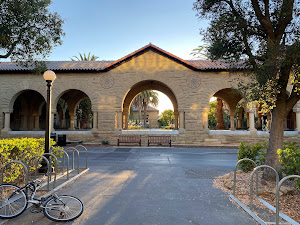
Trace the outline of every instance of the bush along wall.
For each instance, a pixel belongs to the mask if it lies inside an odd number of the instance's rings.
[[[13,160],[17,160],[27,164],[30,159],[34,156],[38,155],[42,155],[44,153],[44,149],[45,139],[25,138],[19,139],[0,139],[0,173],[5,164]],[[19,177],[18,181],[24,179],[25,174],[23,169],[21,165],[16,164],[12,164],[11,167],[6,169],[4,173],[4,177],[3,181],[6,183],[13,182]],[[56,144],[51,138],[50,145],[53,146]],[[36,167],[30,167],[30,171],[34,171]],[[53,147],[53,149],[63,149],[60,147]],[[55,155],[59,156],[58,154]]]

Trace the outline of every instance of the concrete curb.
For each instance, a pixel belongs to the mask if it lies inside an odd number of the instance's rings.
[[[61,189],[66,186],[70,183],[72,182],[90,170],[89,169],[88,167],[87,169],[85,169],[78,174],[68,180],[55,188],[47,193],[41,196],[42,197],[46,197]],[[5,220],[0,219],[0,225],[2,225],[9,221],[9,219],[5,219]],[[26,210],[32,206],[32,205],[33,204],[29,203]]]

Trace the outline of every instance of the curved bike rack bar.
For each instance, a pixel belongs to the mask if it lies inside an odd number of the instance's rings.
[[[255,167],[250,176],[250,208],[252,211],[253,207],[253,177],[254,173],[257,173],[258,169],[263,168],[267,168],[271,169],[275,172],[276,176],[276,185],[277,185],[279,181],[279,177],[278,173],[273,167],[266,165],[263,165]],[[256,195],[258,191],[258,189],[257,191],[258,187],[258,174],[256,174]]]
[[[63,152],[63,162],[62,173],[64,173],[64,160],[65,162],[64,158],[66,155],[67,161],[67,179],[69,179],[69,157],[68,153],[64,150],[60,149],[54,150],[52,148],[52,152]]]
[[[82,145],[78,145],[74,148],[78,149],[76,148],[80,147],[84,148],[85,152],[86,160],[86,167],[85,167],[87,170],[87,152],[88,152],[86,147]]]
[[[32,160],[34,159],[38,160],[36,162],[36,169],[35,171],[37,175],[37,163],[41,160],[39,159],[44,159],[46,161],[47,165],[47,178],[48,176],[47,183],[47,191],[49,191],[49,187],[50,179],[51,169],[49,161],[45,156],[41,155],[36,155],[29,159],[28,164],[28,169],[29,171],[29,167]]]
[[[26,175],[26,179],[25,182],[28,183],[29,178],[29,174],[27,166],[22,162],[17,160],[13,160],[5,164],[3,168],[2,167],[1,176],[1,184],[3,184],[4,174],[4,172],[5,168],[14,163],[22,165]]]
[[[41,156],[50,156],[54,158],[55,160],[55,165],[57,165],[57,157],[52,153],[45,153]],[[56,169],[54,170],[54,174],[53,189],[54,189],[56,185],[56,181],[57,173]],[[51,176],[50,174],[51,177],[52,174],[52,170],[50,169]]]
[[[280,181],[277,185],[276,194],[276,225],[279,225],[279,214],[280,210],[279,199],[280,195],[279,197],[279,192],[280,188],[284,181],[286,181],[288,179],[292,178],[296,178],[300,179],[300,176],[298,175],[291,175],[286,177],[285,177],[282,179]]]
[[[77,168],[78,175],[80,170],[79,167],[79,152],[76,148],[72,147],[67,148],[65,151],[68,152],[72,151],[72,168],[74,171],[74,157],[75,159],[74,154],[75,150],[77,153],[77,157],[78,155],[77,159],[78,163]]]
[[[233,191],[233,196],[235,196],[236,186],[236,174],[237,168],[240,163],[244,161],[249,161],[253,163],[256,168],[257,166],[257,165],[252,159],[246,158],[244,158],[240,160],[236,163],[236,165],[234,169],[234,176]]]

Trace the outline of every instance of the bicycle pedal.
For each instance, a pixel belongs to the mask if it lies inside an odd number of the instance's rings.
[[[33,213],[38,213],[42,212],[42,209],[38,208],[30,208],[30,212]]]

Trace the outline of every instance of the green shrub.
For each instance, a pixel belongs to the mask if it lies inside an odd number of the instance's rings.
[[[245,158],[247,158],[252,159],[255,163],[256,161],[257,166],[262,165],[264,164],[265,160],[266,151],[265,150],[267,146],[267,143],[265,142],[261,142],[256,144],[250,145],[246,144],[245,142],[241,142],[239,146],[238,155],[238,160]],[[245,172],[247,172],[251,170],[255,167],[250,161],[244,161],[239,164],[239,168],[240,168]]]
[[[108,140],[104,140],[100,143],[102,143],[102,145],[109,145],[110,144]]]
[[[278,153],[280,162],[281,164],[281,171],[287,175],[300,175],[300,152],[299,145],[294,142],[291,143],[287,145],[284,143],[282,151],[281,149],[278,149]],[[300,181],[298,178],[297,183],[298,188],[300,188]]]
[[[44,152],[44,145],[45,141],[44,139],[26,138],[19,139],[0,139],[0,172],[5,164],[13,160],[17,160],[27,164],[32,157],[36,155],[42,155]],[[16,180],[20,175],[20,179],[24,179],[24,171],[21,165],[17,164],[12,164],[10,168],[7,168],[4,172],[4,182],[11,182]],[[50,145],[55,145],[55,143],[51,138]],[[35,167],[31,167],[29,172],[35,170]],[[63,148],[57,147],[53,147],[53,149],[61,149]],[[61,153],[55,153],[56,156],[60,156]]]
[[[141,129],[141,126],[135,125],[137,126],[129,126],[128,129]]]

